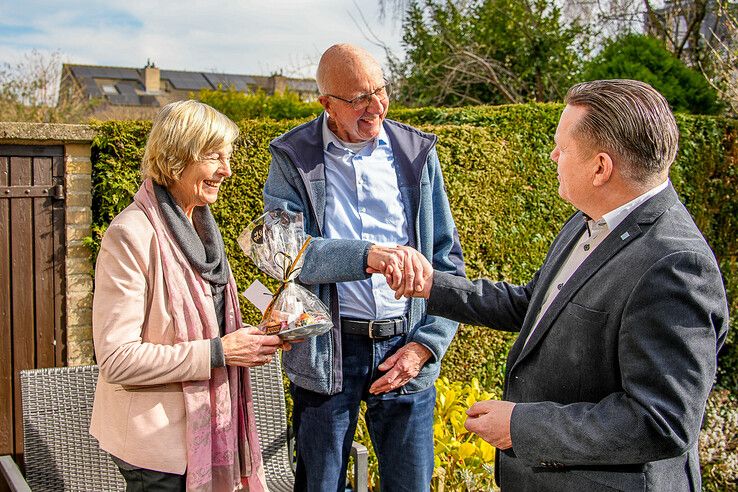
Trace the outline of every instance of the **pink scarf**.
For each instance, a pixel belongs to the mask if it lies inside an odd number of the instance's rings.
[[[248,369],[230,366],[213,368],[210,380],[182,382],[187,419],[186,428],[187,466],[187,491],[194,492],[246,490],[260,492],[267,490],[254,416],[251,387]],[[147,216],[154,228],[159,246],[175,334],[175,343],[214,338],[219,335],[218,324],[208,283],[192,268],[170,233],[159,207],[151,180],[146,179],[133,199]],[[236,285],[232,273],[225,289],[225,313],[226,333],[230,333],[241,327],[241,316],[238,304]]]

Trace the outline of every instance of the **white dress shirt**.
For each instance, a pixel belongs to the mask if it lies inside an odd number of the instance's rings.
[[[326,238],[361,239],[380,245],[408,244],[408,225],[397,179],[396,166],[390,141],[383,127],[377,137],[371,141],[355,144],[342,141],[328,128],[326,117],[322,129],[325,163],[326,189],[326,202],[324,229]],[[377,274],[367,279],[337,283],[340,316],[370,320],[393,318],[405,315],[408,304],[408,299],[396,300],[383,275]]]

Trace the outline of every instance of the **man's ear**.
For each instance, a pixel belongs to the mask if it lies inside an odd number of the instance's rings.
[[[331,112],[329,111],[330,105],[330,99],[327,95],[322,95],[318,97],[318,101],[323,107],[326,112]]]
[[[595,157],[595,165],[593,181],[593,186],[602,186],[608,183],[612,177],[613,169],[613,162],[611,157],[608,153],[600,152]]]

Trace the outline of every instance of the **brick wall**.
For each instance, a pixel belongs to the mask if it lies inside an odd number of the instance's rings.
[[[65,264],[66,272],[67,352],[69,365],[91,364],[93,351],[92,340],[92,316],[93,266],[90,261],[90,252],[83,242],[83,238],[90,235],[91,213],[91,168],[89,143],[70,143],[65,145],[65,180],[66,198],[65,207],[66,255]]]
[[[93,285],[93,266],[90,260],[90,253],[82,240],[90,235],[91,215],[91,172],[90,147],[94,132],[89,126],[82,125],[18,123],[0,122],[0,144],[21,145],[64,145],[65,226],[65,257],[64,264],[65,315],[67,356],[66,365],[83,365],[93,363],[93,352],[91,318]]]

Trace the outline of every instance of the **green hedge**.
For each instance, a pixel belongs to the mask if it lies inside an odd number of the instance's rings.
[[[276,119],[302,118],[313,117],[322,112],[322,106],[317,101],[311,102],[302,102],[297,94],[288,91],[281,94],[268,95],[262,89],[252,93],[243,93],[232,87],[227,89],[215,90],[203,90],[191,95],[201,102],[208,104],[217,109],[235,121],[245,119],[270,117]]]
[[[470,277],[483,276],[519,283],[527,282],[539,266],[555,234],[574,209],[558,197],[555,165],[549,158],[553,136],[562,106],[553,104],[442,109],[432,108],[394,110],[389,116],[439,135],[438,150]],[[738,287],[738,260],[736,256],[738,206],[735,159],[738,154],[735,138],[738,128],[736,121],[721,118],[677,115],[681,136],[680,152],[670,175],[674,185],[719,258],[731,300],[731,313],[737,313],[734,293]],[[235,150],[232,162],[234,176],[226,182],[212,211],[220,225],[236,280],[243,290],[253,279],[266,279],[238,248],[235,239],[249,221],[261,214],[262,205],[261,192],[269,167],[268,141],[305,120],[262,120],[241,120],[242,141]],[[93,144],[93,237],[89,239],[94,251],[109,221],[128,204],[139,183],[138,170],[150,122],[109,122],[97,125],[97,136]],[[444,359],[442,374],[452,381],[469,381],[475,376],[492,394],[501,394],[505,357],[513,336],[478,327],[462,327]],[[738,387],[738,359],[733,329],[726,348],[721,355],[719,384],[734,393]],[[259,318],[256,310],[243,302],[246,319],[253,323]]]

